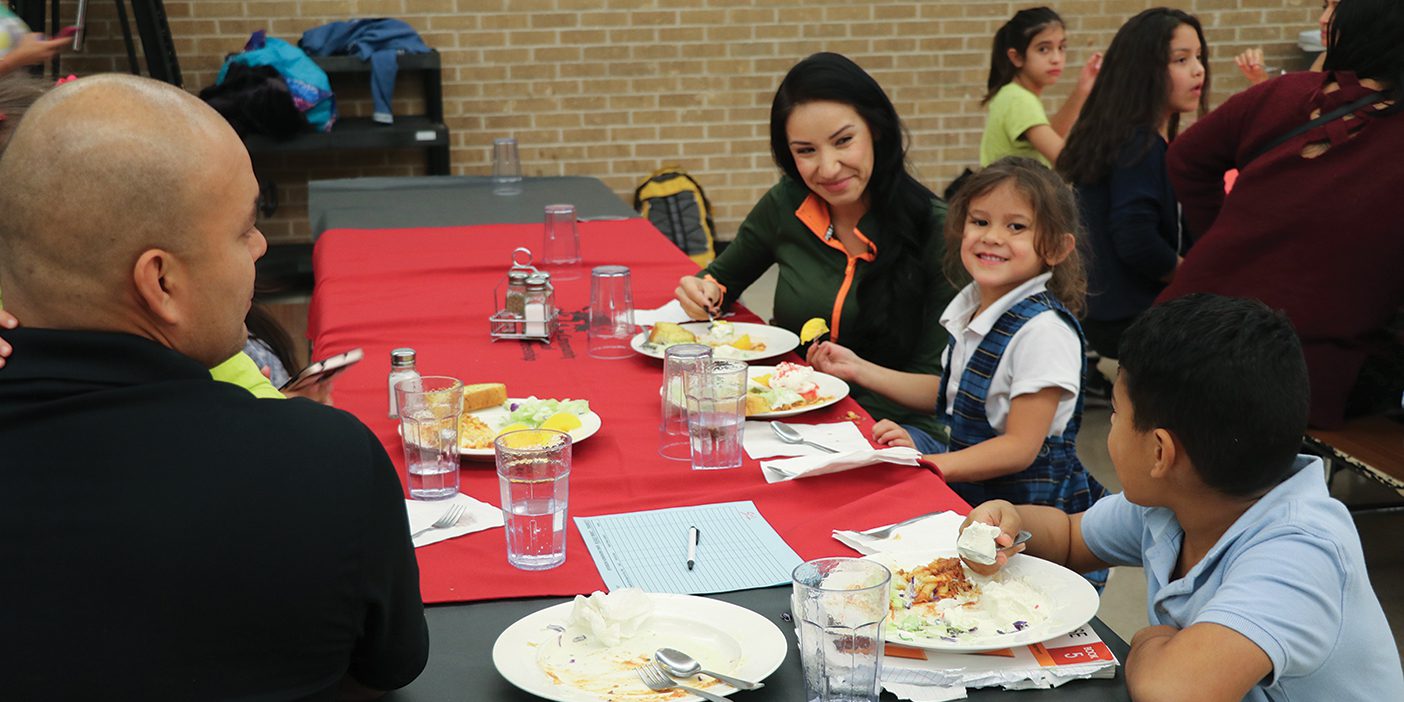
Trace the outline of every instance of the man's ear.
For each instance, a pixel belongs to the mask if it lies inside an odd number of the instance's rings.
[[[1151,433],[1154,455],[1150,473],[1153,478],[1162,479],[1169,477],[1180,456],[1180,448],[1172,433],[1162,428],[1154,428]]]
[[[132,277],[138,300],[158,319],[169,324],[179,323],[181,316],[172,289],[179,264],[171,253],[160,249],[149,249],[140,254],[133,268]]]
[[[1015,48],[1007,48],[1007,57],[1016,69],[1022,69],[1024,62],[1024,58]]]
[[[1051,268],[1060,264],[1068,258],[1072,253],[1076,245],[1076,237],[1070,233],[1066,233],[1059,238],[1059,244],[1056,251],[1045,259],[1046,265]]]

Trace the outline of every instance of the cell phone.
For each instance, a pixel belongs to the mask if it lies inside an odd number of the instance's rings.
[[[364,355],[361,348],[356,348],[346,352],[311,364],[300,371],[279,388],[282,391],[297,391],[330,378],[360,361]]]

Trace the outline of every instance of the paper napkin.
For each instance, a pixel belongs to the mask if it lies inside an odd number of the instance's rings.
[[[772,483],[839,472],[883,462],[918,467],[921,455],[917,450],[907,447],[893,447],[885,449],[867,449],[837,454],[827,454],[765,461],[761,463],[763,475],[768,483]]]
[[[955,550],[959,527],[966,517],[950,511],[931,515],[921,520],[900,527],[884,538],[867,537],[864,532],[833,530],[833,538],[866,555],[881,552],[894,552],[918,550]],[[883,527],[879,526],[867,531],[874,531]]]
[[[815,456],[821,457],[837,455],[803,444],[791,444],[784,442],[775,434],[768,421],[747,421],[743,428],[743,447],[748,456],[755,460],[778,457]],[[843,421],[826,424],[807,424],[785,423],[797,430],[803,438],[833,448],[841,454],[856,451],[872,450],[871,444],[853,422]]]
[[[634,324],[641,326],[651,326],[659,322],[667,322],[680,323],[691,321],[678,300],[674,299],[664,305],[655,309],[634,311]]]
[[[503,526],[504,522],[500,508],[477,500],[465,494],[459,493],[450,499],[432,501],[406,500],[409,529],[412,534],[428,527],[440,518],[450,506],[459,503],[469,505],[455,526],[446,528],[429,530],[414,539],[415,549],[424,546],[486,529]]]

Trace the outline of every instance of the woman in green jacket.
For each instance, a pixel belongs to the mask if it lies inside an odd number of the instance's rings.
[[[954,293],[941,272],[945,203],[906,171],[904,129],[893,105],[876,81],[852,61],[834,53],[817,53],[794,65],[781,83],[773,101],[770,120],[771,150],[784,176],[755,206],[726,250],[702,272],[682,279],[675,294],[690,316],[700,320],[730,304],[774,263],[780,267],[772,323],[796,332],[811,318],[825,318],[832,339],[875,363],[912,372],[939,374],[946,336],[937,319]],[[916,412],[856,386],[852,396],[874,416],[939,432],[932,413]]]

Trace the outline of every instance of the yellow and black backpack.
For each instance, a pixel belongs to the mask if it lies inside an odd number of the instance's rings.
[[[714,258],[714,226],[710,204],[701,186],[686,172],[675,166],[665,166],[644,180],[635,191],[634,208],[694,261],[700,266],[704,266]]]

